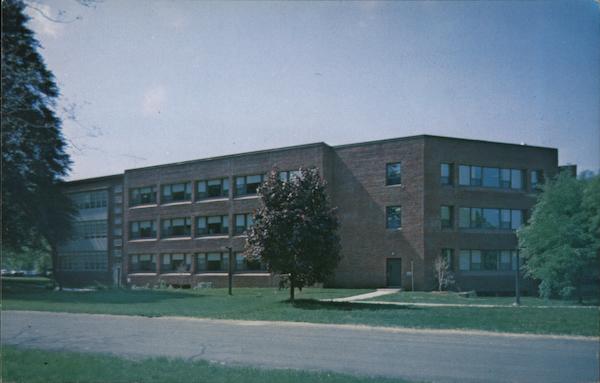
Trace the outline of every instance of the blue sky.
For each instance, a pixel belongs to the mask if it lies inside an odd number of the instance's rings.
[[[74,163],[70,180],[117,173],[129,168],[320,141],[333,145],[419,134],[432,134],[555,147],[559,148],[560,164],[577,163],[580,169],[600,169],[600,4],[594,1],[546,2],[487,1],[403,2],[226,2],[106,0],[88,8],[69,0],[31,3],[46,14],[76,22],[52,23],[30,8],[32,26],[44,48],[42,52],[61,89],[60,109],[67,108],[77,116],[76,122],[65,115],[64,129]]]

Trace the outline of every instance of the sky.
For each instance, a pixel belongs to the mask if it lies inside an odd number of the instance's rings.
[[[62,94],[57,106],[73,163],[70,180],[120,173],[131,168],[322,141],[334,145],[422,134],[428,134],[554,147],[559,149],[559,164],[575,163],[579,170],[600,168],[600,3],[596,1],[560,1],[318,2],[227,2],[102,0],[85,7],[73,0],[29,2],[30,27],[37,33],[46,63],[55,76]]]

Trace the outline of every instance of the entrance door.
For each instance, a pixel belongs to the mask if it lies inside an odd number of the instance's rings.
[[[401,265],[401,258],[388,258],[387,261],[387,285],[391,287],[401,287],[401,278],[402,274]]]

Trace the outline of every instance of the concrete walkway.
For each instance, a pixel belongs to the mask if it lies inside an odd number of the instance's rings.
[[[400,291],[400,289],[386,288],[381,288],[383,289],[378,289],[374,292],[362,294],[348,297],[331,299],[323,299],[320,301],[339,302],[352,302],[357,301],[374,298],[382,296],[396,293]]]
[[[523,305],[519,306],[511,305],[478,304],[464,304],[442,303],[407,302],[383,301],[368,301],[350,300],[355,303],[385,305],[407,306],[426,307],[460,307],[483,308],[514,308],[516,307],[552,309],[557,308],[582,309],[592,309],[599,310],[599,306],[562,306],[558,305],[552,306],[534,305],[536,306]],[[349,298],[355,298],[354,296]]]
[[[349,325],[316,324],[285,322],[217,320],[193,318],[163,317],[152,318],[131,316],[76,314],[44,312],[1,311],[1,344],[61,351],[107,353],[132,358],[161,356],[183,358],[191,361],[201,359],[229,365],[241,364],[259,367],[343,372],[356,375],[381,376],[431,382],[598,382],[598,356],[600,351],[598,338],[584,338],[473,332],[445,330],[421,330]],[[66,382],[69,372],[65,371]]]

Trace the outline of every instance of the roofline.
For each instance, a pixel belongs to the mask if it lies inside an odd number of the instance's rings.
[[[515,146],[551,150],[558,150],[558,148],[524,144],[510,143],[494,141],[464,138],[423,134],[422,134],[421,135],[417,135],[402,137],[378,140],[347,144],[332,146],[333,149],[342,149],[350,147],[354,147],[364,145],[381,144],[391,142],[395,142],[407,140],[421,139],[425,139],[429,138],[456,141],[479,143],[493,144]]]
[[[192,164],[217,160],[220,160],[234,158],[252,155],[269,153],[307,148],[323,146],[329,148],[330,146],[323,142],[318,142],[312,143],[277,148],[265,149],[247,152],[211,157],[204,158],[164,164],[147,166],[147,167],[125,169],[124,173],[132,171],[154,169],[158,168]]]
[[[62,185],[70,185],[68,186],[87,183],[89,183],[108,181],[115,180],[119,178],[123,178],[124,174],[122,173],[118,173],[120,174],[117,174],[88,178],[79,179],[68,181],[61,182]]]

